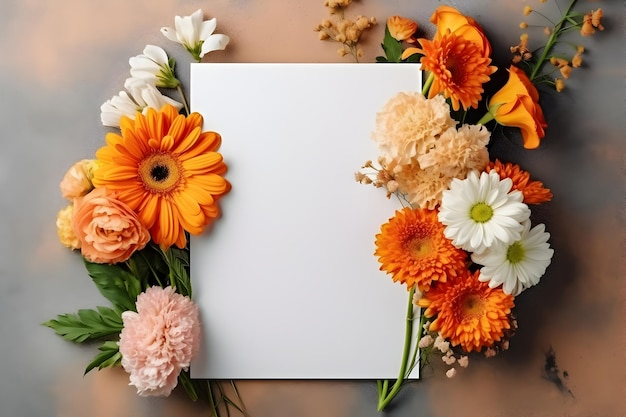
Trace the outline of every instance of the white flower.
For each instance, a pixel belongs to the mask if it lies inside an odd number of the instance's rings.
[[[133,120],[135,119],[136,112],[140,112],[145,113],[149,107],[159,109],[166,104],[170,104],[180,111],[182,104],[164,95],[153,85],[143,79],[135,78],[128,78],[125,83],[125,87],[127,91],[122,91],[117,95],[104,103],[101,107],[101,120],[104,126],[119,127],[121,117],[125,116]]]
[[[169,59],[165,51],[160,47],[152,45],[147,45],[144,49],[142,54],[130,58],[129,63],[131,67],[130,72],[133,78],[143,79],[157,87],[172,88],[176,88],[180,83],[174,74],[174,60]]]
[[[530,211],[527,205],[522,202],[523,196],[520,191],[509,192],[512,186],[512,181],[508,178],[501,180],[498,174],[494,170],[489,173],[483,172],[479,177],[476,171],[472,171],[465,180],[453,179],[449,190],[444,190],[439,215],[440,222],[445,225],[444,234],[447,238],[452,240],[454,245],[465,250],[480,253],[492,246],[500,243],[507,245],[518,240],[523,229],[522,223],[529,218]]]
[[[203,14],[201,8],[191,15],[182,17],[178,16],[175,17],[175,29],[168,27],[161,28],[161,32],[170,40],[181,44],[191,53],[194,58],[198,61],[206,54],[212,51],[225,49],[230,40],[227,35],[219,34],[213,34],[216,28],[217,23],[215,18],[203,22]]]
[[[483,266],[480,271],[479,280],[483,282],[488,282],[491,289],[502,285],[504,293],[516,296],[524,290],[537,284],[549,265],[554,252],[547,241],[551,235],[545,231],[545,224],[540,224],[530,229],[531,222],[527,220],[524,224],[520,239],[508,245],[496,245],[480,254],[471,254],[472,261]]]

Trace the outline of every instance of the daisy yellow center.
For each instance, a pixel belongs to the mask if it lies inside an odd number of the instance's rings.
[[[520,242],[516,242],[509,246],[506,257],[508,261],[512,264],[516,264],[524,260],[525,256],[525,250],[523,246]]]
[[[182,179],[182,170],[179,161],[172,155],[168,153],[153,153],[145,158],[139,165],[139,172],[143,185],[147,191],[154,193],[168,193],[176,188],[180,183]]]
[[[487,204],[483,202],[480,202],[471,207],[470,212],[471,219],[478,223],[484,223],[490,220],[493,216],[493,209]]]

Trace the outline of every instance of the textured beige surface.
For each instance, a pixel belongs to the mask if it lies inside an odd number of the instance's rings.
[[[162,46],[177,59],[180,78],[186,83],[188,57],[159,33],[160,26],[172,26],[175,14],[189,14],[201,6],[207,16],[218,16],[218,32],[228,34],[233,40],[227,51],[211,54],[205,61],[260,62],[341,62],[332,44],[320,42],[312,28],[327,15],[321,0],[252,0],[170,1],[3,0],[0,7],[0,138],[2,146],[0,153],[0,318],[0,415],[10,417],[73,416],[208,416],[207,411],[187,403],[181,395],[166,400],[137,398],[121,369],[81,375],[95,349],[67,343],[39,324],[57,314],[106,303],[91,283],[78,257],[58,245],[53,218],[64,203],[58,192],[58,181],[75,160],[88,157],[102,144],[105,130],[99,123],[99,106],[121,89],[128,72],[127,58],[140,53],[147,42]],[[474,417],[579,416],[625,416],[623,212],[624,71],[623,2],[610,0],[580,1],[581,9],[604,8],[606,31],[586,40],[585,68],[575,72],[564,93],[542,96],[550,128],[540,150],[524,151],[516,139],[499,141],[493,145],[494,154],[521,164],[554,191],[554,201],[533,212],[536,220],[546,222],[556,255],[541,284],[518,297],[516,310],[520,328],[508,353],[490,361],[474,361],[452,381],[438,374],[407,386],[389,416],[470,416]],[[376,416],[374,382],[247,381],[239,385],[253,417],[359,417]],[[523,5],[539,6],[539,1],[511,1],[469,0],[452,2],[483,24],[494,46],[496,64],[505,64],[509,45],[517,44]],[[361,0],[353,9],[383,21],[390,14],[403,14],[424,24],[439,1]],[[553,346],[559,368],[570,375],[564,380],[574,396],[563,393],[542,375],[546,351]],[[383,25],[367,36],[365,61],[372,61],[377,52]]]

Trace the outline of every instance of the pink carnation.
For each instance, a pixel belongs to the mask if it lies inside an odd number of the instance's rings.
[[[120,335],[119,348],[122,355],[122,366],[130,375],[130,385],[135,385],[140,396],[168,396],[177,384],[181,370],[187,370],[193,357],[199,349],[200,328],[198,307],[189,298],[177,293],[171,288],[151,287],[138,296],[136,304],[137,312],[127,311],[121,314],[124,326]]]

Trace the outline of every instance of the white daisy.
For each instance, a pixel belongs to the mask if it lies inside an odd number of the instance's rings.
[[[483,266],[480,271],[479,280],[483,282],[488,282],[491,289],[502,285],[504,293],[516,296],[524,290],[537,284],[551,262],[554,251],[547,242],[550,236],[545,230],[544,224],[539,224],[530,230],[530,220],[523,223],[523,229],[520,239],[508,245],[497,245],[489,248],[480,254],[471,254],[472,261]]]
[[[472,171],[465,180],[453,179],[449,190],[444,190],[439,215],[440,222],[446,226],[444,234],[447,238],[452,240],[454,245],[465,250],[479,253],[496,244],[503,244],[507,245],[518,240],[523,229],[522,223],[530,217],[530,211],[527,205],[522,202],[523,194],[519,191],[510,192],[512,185],[511,179],[507,178],[502,180],[494,170],[489,173],[483,172],[479,177],[477,171]]]
[[[160,30],[166,37],[172,41],[182,44],[198,62],[206,54],[212,51],[225,49],[230,40],[227,35],[219,34],[213,34],[216,28],[217,23],[215,18],[203,22],[203,13],[200,9],[189,16],[182,17],[178,16],[175,17],[175,29],[168,27],[164,27]]]
[[[142,54],[130,58],[129,63],[131,67],[130,72],[133,77],[143,79],[156,86],[156,87],[175,88],[181,84],[174,74],[174,60],[169,58],[164,50],[157,46],[151,45],[147,45],[144,49]]]
[[[124,116],[134,120],[137,112],[145,113],[148,108],[152,108],[159,109],[166,104],[170,104],[178,110],[182,109],[182,104],[164,95],[153,85],[143,79],[135,78],[128,78],[124,85],[127,91],[121,91],[120,93],[104,103],[101,107],[101,120],[104,126],[119,127],[121,117]]]

